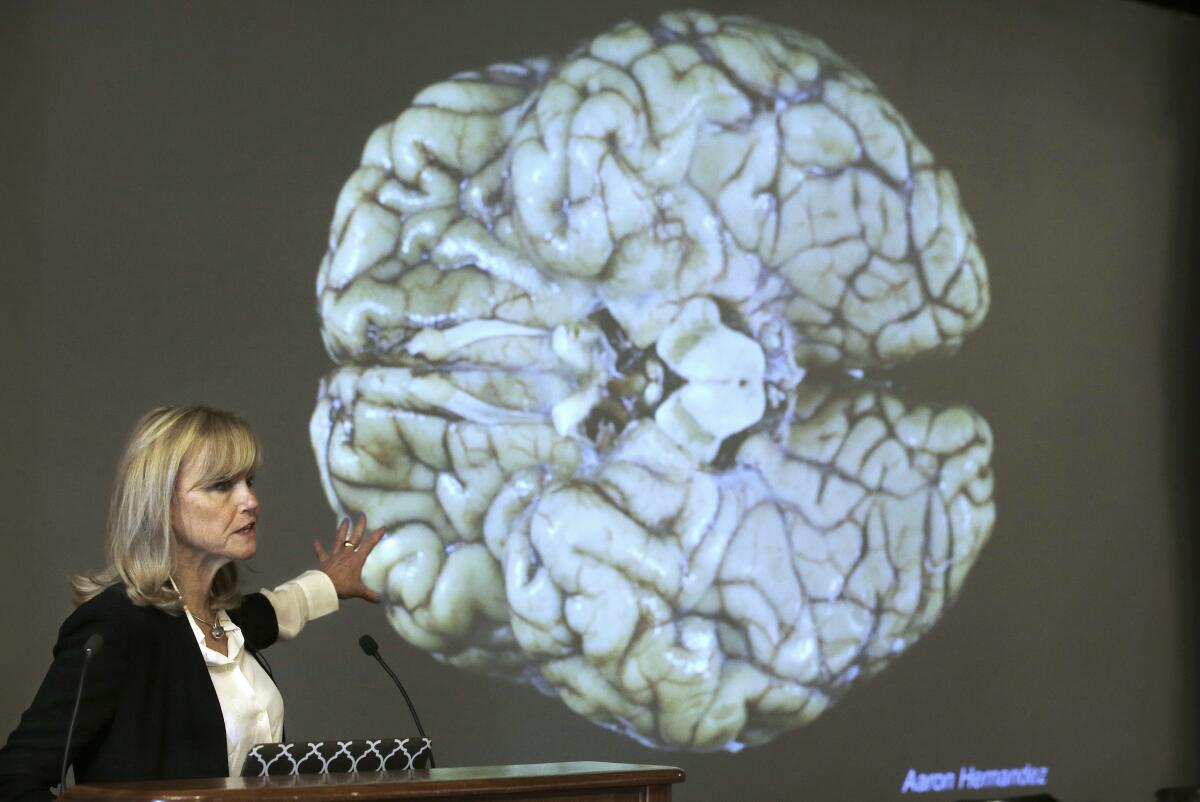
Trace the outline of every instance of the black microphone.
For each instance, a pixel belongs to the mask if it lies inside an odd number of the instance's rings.
[[[415,708],[410,698],[398,677],[379,654],[379,648],[377,642],[369,635],[364,634],[359,638],[359,646],[366,655],[372,657],[378,662],[391,678],[403,696],[419,733],[422,738],[427,738]],[[430,750],[430,768],[436,768],[433,752],[431,745]]]
[[[87,638],[84,647],[83,666],[82,666],[73,710],[69,725],[60,775],[59,798],[65,791],[65,786],[70,744],[73,736],[73,732],[81,700],[87,668],[91,660],[102,648],[104,641],[102,636],[98,633],[94,633]]]

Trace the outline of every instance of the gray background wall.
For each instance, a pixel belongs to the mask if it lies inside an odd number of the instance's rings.
[[[394,734],[411,730],[402,702],[354,644],[360,632],[372,633],[404,677],[447,766],[590,759],[680,765],[690,774],[680,799],[897,799],[905,771],[1050,764],[1051,791],[1066,799],[1148,799],[1157,786],[1197,781],[1196,682],[1189,401],[1183,384],[1195,250],[1198,20],[1125,2],[813,2],[708,3],[816,33],[875,80],[957,179],[989,262],[994,302],[988,322],[954,361],[901,377],[939,396],[970,402],[989,419],[996,436],[998,526],[957,604],[938,627],[886,672],[861,685],[815,723],[735,756],[655,752],[593,726],[537,693],[447,669],[391,634],[381,610],[355,603],[274,653],[293,737]],[[461,69],[565,49],[630,15],[648,19],[656,3],[7,3],[0,10],[0,510],[4,512],[0,605],[10,629],[0,650],[0,729],[13,727],[45,670],[58,623],[70,608],[65,576],[97,562],[112,467],[130,424],[151,405],[196,400],[235,409],[255,423],[266,446],[260,552],[247,576],[252,586],[273,584],[312,564],[308,543],[333,531],[305,431],[319,377],[330,367],[319,340],[312,288],[335,198],[372,128],[401,112],[418,89]]]

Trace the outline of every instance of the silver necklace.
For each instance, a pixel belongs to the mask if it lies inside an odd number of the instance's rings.
[[[210,628],[211,635],[216,641],[224,638],[226,634],[223,626],[219,623],[215,624],[197,615],[188,606],[183,600],[182,594],[180,591],[173,578],[169,576],[169,581],[183,605],[184,610],[188,612],[194,618]]]
[[[219,640],[224,638],[226,633],[223,627],[220,623],[215,624],[197,615],[189,609],[189,611],[194,618],[209,627],[213,638]],[[184,609],[188,609],[186,605]]]

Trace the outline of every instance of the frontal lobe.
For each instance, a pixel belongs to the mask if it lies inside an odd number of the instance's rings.
[[[932,156],[875,86],[816,41],[752,20],[668,14],[652,32],[630,23],[598,38],[552,74],[513,135],[511,183],[515,223],[525,251],[543,267],[564,275],[597,279],[597,293],[637,346],[652,344],[682,301],[701,293],[720,298],[742,313],[755,336],[769,323],[782,323],[797,335],[790,351],[802,364],[887,365],[925,353],[950,351],[983,320],[988,303],[985,268],[952,178],[933,164]],[[654,296],[657,309],[647,309],[646,295]]]
[[[912,403],[883,387],[836,377],[953,352],[987,314],[986,270],[953,181],[871,83],[815,39],[757,21],[689,13],[665,15],[652,28],[623,23],[557,63],[538,59],[459,75],[423,91],[397,120],[377,129],[339,199],[317,287],[324,339],[339,368],[323,382],[310,428],[325,489],[338,512],[363,511],[390,531],[364,571],[400,635],[456,665],[529,682],[593,720],[651,744],[709,750],[759,743],[815,717],[855,681],[882,668],[938,620],[992,529],[991,438],[986,422],[966,406]]]

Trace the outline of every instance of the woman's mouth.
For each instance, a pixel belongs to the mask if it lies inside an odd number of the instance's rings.
[[[235,530],[235,534],[251,535],[255,533],[256,527],[256,522],[252,521],[239,529]]]

